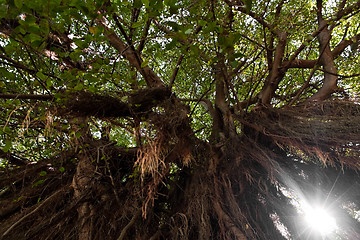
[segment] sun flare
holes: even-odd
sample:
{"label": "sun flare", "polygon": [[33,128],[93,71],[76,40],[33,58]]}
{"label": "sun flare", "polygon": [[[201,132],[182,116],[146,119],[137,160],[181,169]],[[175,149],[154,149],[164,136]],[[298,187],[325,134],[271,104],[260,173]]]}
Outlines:
{"label": "sun flare", "polygon": [[323,208],[314,208],[310,207],[306,209],[305,216],[306,221],[309,227],[310,228],[314,231],[318,232],[322,235],[326,235],[331,233],[336,230],[337,227],[335,218],[325,209]]}

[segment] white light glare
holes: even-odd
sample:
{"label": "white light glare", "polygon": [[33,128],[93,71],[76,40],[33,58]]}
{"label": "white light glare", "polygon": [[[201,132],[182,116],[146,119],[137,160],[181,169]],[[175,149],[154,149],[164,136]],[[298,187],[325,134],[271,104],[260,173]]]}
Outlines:
{"label": "white light glare", "polygon": [[315,231],[319,232],[322,236],[329,234],[334,231],[337,227],[335,218],[330,215],[325,209],[321,208],[316,208],[308,207],[305,213],[305,218],[310,228]]}

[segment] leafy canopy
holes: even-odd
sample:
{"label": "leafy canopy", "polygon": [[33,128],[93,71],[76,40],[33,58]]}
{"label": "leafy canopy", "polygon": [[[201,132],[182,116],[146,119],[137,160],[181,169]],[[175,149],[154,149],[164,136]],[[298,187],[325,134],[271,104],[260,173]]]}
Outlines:
{"label": "leafy canopy", "polygon": [[[51,234],[60,238],[100,239],[105,236],[121,239],[137,236],[147,239],[218,239],[281,239],[319,237],[304,227],[298,217],[303,211],[293,201],[306,201],[300,195],[320,194],[319,200],[331,199],[340,219],[347,219],[333,235],[344,239],[359,236],[358,228],[358,177],[354,171],[359,169],[359,109],[357,100],[360,63],[359,1],[349,0],[340,1],[248,0],[200,1],[148,0],[119,1],[41,0],[0,0],[0,132],[1,200],[9,205],[0,210],[1,235],[10,239],[16,237],[16,228],[31,237],[44,238],[51,233],[32,226],[25,227],[27,220],[44,211],[56,202],[52,215],[46,214],[39,227],[59,226]],[[106,225],[107,220],[116,224],[112,228]],[[21,206],[28,210],[16,215]],[[343,188],[354,190],[345,195]],[[111,211],[120,206],[127,206],[121,210]]]}

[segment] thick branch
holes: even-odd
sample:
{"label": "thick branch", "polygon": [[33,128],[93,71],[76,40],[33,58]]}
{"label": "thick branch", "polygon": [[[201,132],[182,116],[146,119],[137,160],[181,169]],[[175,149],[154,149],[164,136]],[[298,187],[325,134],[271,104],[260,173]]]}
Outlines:
{"label": "thick branch", "polygon": [[354,4],[344,9],[345,8],[340,8],[338,12],[335,15],[335,19],[332,20],[338,20],[344,16],[347,15],[360,8],[360,0],[358,1]]}
{"label": "thick branch", "polygon": [[226,114],[226,108],[227,108],[226,104],[224,84],[224,80],[221,75],[221,70],[219,66],[219,64],[217,64],[215,68],[216,74],[215,73],[216,83],[216,87],[215,104],[213,120],[213,138],[215,139],[219,139],[221,133],[223,138],[226,137],[222,134],[224,134],[225,128],[225,122],[222,114]]}
{"label": "thick branch", "polygon": [[230,110],[229,105],[226,99],[229,95],[227,85],[229,77],[227,71],[224,61],[224,57],[222,54],[218,54],[218,62],[215,67],[216,88],[215,103],[214,113],[213,120],[213,137],[218,140],[224,140],[225,136],[227,138],[235,135],[235,129],[234,124]]}
{"label": "thick branch", "polygon": [[142,116],[147,113],[153,108],[170,97],[171,93],[167,88],[153,88],[149,89],[143,89],[129,96],[128,102],[123,102],[119,99],[114,97],[95,94],[87,92],[77,92],[74,97],[69,99],[66,104],[66,111],[76,115],[83,116],[112,117],[131,117]]}
{"label": "thick branch", "polygon": [[[284,68],[284,69],[288,69],[296,59],[296,58],[299,54],[307,45],[311,40],[312,42],[312,38],[318,36],[318,34],[324,30],[330,22],[336,22],[336,21],[360,8],[360,0],[359,1],[352,5],[346,8],[342,8],[336,13],[334,17],[327,20],[322,19],[323,23],[319,25],[318,29],[312,33],[310,37],[298,48],[285,64],[283,64]],[[340,47],[337,51],[335,47],[333,57],[334,58],[340,55],[343,49],[340,52]],[[321,3],[318,0],[319,4]],[[297,61],[301,61],[303,60],[299,60]],[[314,67],[313,65],[311,68]]]}
{"label": "thick branch", "polygon": [[23,70],[31,74],[36,74],[36,71],[27,67],[20,63],[12,59],[7,56],[0,54],[0,58],[5,60],[11,64],[15,67],[19,69]]}
{"label": "thick branch", "polygon": [[103,21],[99,21],[97,22],[105,28],[105,35],[108,39],[111,45],[123,55],[129,62],[132,66],[133,66],[141,73],[149,87],[159,87],[164,86],[164,85],[158,75],[148,66],[141,66],[143,62],[141,58],[139,57],[137,52],[132,49],[131,47],[126,45],[113,31],[108,28],[104,21],[103,19]]}
{"label": "thick branch", "polygon": [[[355,42],[356,42],[360,41],[360,34],[358,34],[353,37],[347,40],[347,39],[342,40],[337,46],[336,45],[332,51],[333,60],[334,59],[338,58],[341,54],[346,48],[347,47]],[[284,62],[283,65],[288,67],[289,68],[302,68],[306,69],[310,68],[314,68],[318,60],[297,59],[296,59],[291,62],[289,61]]]}
{"label": "thick branch", "polygon": [[277,88],[279,83],[285,74],[280,71],[280,69],[281,65],[284,54],[286,43],[287,37],[287,33],[283,32],[279,34],[279,42],[277,47],[276,47],[274,59],[273,64],[271,68],[270,74],[268,76],[260,95],[262,105],[263,104],[269,104],[274,93]]}
{"label": "thick branch", "polygon": [[53,99],[53,96],[49,95],[45,95],[27,94],[0,94],[0,98],[5,99],[23,99],[40,100],[45,101]]}
{"label": "thick branch", "polygon": [[334,58],[338,57],[345,49],[345,48],[354,43],[360,41],[360,33],[356,35],[355,36],[348,40],[345,39],[343,40],[333,49],[332,54]]}
{"label": "thick branch", "polygon": [[288,67],[289,68],[301,68],[306,69],[313,68],[315,65],[317,61],[317,60],[298,59],[297,59],[295,59],[290,63],[289,61],[285,61],[283,64],[283,65]]}
{"label": "thick branch", "polygon": [[[28,163],[28,160],[19,156],[16,155],[9,152],[4,152],[4,151],[0,149],[0,158],[2,158],[7,159],[10,163],[18,166],[25,165]],[[1,217],[1,213],[0,215]]]}
{"label": "thick branch", "polygon": [[[313,68],[315,65],[317,60],[301,60],[296,58],[299,54],[306,46],[312,39],[312,38],[317,36],[326,28],[327,30],[327,25],[331,22],[335,22],[337,21],[346,15],[360,8],[360,0],[354,4],[344,9],[340,6],[339,10],[334,17],[327,20],[322,19],[321,10],[318,12],[321,16],[322,24],[319,24],[318,29],[311,34],[311,38],[308,38],[294,53],[287,62],[283,64],[284,69],[293,68]],[[353,42],[360,40],[360,34],[358,34],[349,40],[342,40],[334,49],[332,53],[333,59],[337,58],[343,51],[343,50]],[[322,2],[318,1],[318,5],[322,5]]]}
{"label": "thick branch", "polygon": [[[320,63],[323,67],[325,72],[324,73],[324,79],[323,85],[316,94],[315,94],[309,99],[314,100],[324,100],[328,98],[333,92],[337,90],[337,81],[338,77],[336,76],[337,72],[336,65],[335,67],[333,56],[329,44],[331,37],[330,32],[327,27],[324,27],[322,31],[318,35],[320,58]],[[317,0],[318,8],[318,16],[319,28],[323,28],[321,27],[328,24],[322,17],[321,11],[322,9],[322,0]]]}

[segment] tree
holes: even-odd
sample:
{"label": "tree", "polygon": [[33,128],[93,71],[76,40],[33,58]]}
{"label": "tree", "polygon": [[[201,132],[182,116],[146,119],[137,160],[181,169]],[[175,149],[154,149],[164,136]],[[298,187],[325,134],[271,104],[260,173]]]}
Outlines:
{"label": "tree", "polygon": [[[359,239],[359,184],[360,108],[357,98],[359,84],[360,1],[347,0],[337,1],[239,1],[235,0],[211,1],[136,0],[130,1],[31,0],[2,0],[0,6],[1,136],[0,239],[323,239]],[[337,229],[328,235],[314,231],[304,224],[304,204],[309,207],[319,205],[330,209],[336,217]]]}

